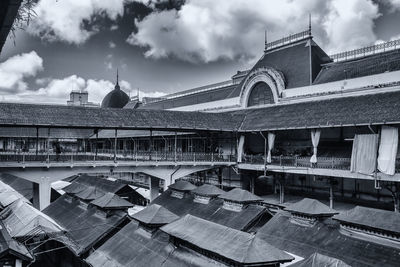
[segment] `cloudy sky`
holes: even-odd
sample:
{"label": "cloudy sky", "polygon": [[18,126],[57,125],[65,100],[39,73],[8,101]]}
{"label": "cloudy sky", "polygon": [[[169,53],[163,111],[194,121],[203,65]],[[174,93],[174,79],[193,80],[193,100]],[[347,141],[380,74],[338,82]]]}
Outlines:
{"label": "cloudy sky", "polygon": [[306,29],[308,25],[308,14],[311,13],[314,39],[327,53],[333,53],[400,38],[400,0],[210,0],[163,0],[157,1],[139,0],[39,0],[34,9],[35,16],[23,30],[18,30],[14,38],[9,37],[0,56],[0,101],[16,102],[53,103],[65,104],[71,89],[88,89],[90,101],[100,102],[106,93],[112,90],[115,79],[116,68],[119,68],[122,89],[134,95],[139,88],[141,96],[157,96],[216,82],[227,80],[238,70],[248,69],[262,55],[265,29],[270,41]]}

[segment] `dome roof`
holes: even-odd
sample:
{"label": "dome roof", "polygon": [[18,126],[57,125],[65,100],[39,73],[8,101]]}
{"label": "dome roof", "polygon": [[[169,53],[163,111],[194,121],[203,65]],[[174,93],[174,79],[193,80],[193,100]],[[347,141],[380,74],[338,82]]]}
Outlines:
{"label": "dome roof", "polygon": [[117,81],[117,83],[114,89],[105,96],[101,104],[102,109],[103,108],[123,108],[130,100],[129,96],[123,91],[121,90],[119,85]]}

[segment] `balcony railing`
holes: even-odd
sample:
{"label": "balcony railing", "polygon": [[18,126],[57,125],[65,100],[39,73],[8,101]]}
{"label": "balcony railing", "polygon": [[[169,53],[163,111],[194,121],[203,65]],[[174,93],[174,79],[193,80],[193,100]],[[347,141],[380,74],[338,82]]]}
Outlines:
{"label": "balcony railing", "polygon": [[151,152],[143,151],[126,151],[118,150],[115,155],[113,150],[100,150],[96,153],[92,152],[62,153],[58,154],[54,153],[38,153],[38,154],[30,152],[0,152],[0,163],[11,162],[24,164],[36,162],[43,163],[63,163],[86,162],[92,162],[92,163],[104,161],[110,161],[121,162],[132,161],[139,162],[143,161],[164,162],[216,162],[214,163],[223,162],[236,162],[236,155],[223,155],[216,153],[186,152],[161,152],[155,151]]}
{"label": "balcony railing", "polygon": [[[273,156],[271,162],[267,165],[274,165],[284,167],[297,167],[301,168],[301,167],[305,168],[309,167],[327,169],[350,170],[350,166],[351,158],[325,157],[318,157],[318,161],[315,165],[310,163],[310,157],[290,156]],[[243,162],[253,164],[264,164],[264,157],[260,155],[246,155]]]}

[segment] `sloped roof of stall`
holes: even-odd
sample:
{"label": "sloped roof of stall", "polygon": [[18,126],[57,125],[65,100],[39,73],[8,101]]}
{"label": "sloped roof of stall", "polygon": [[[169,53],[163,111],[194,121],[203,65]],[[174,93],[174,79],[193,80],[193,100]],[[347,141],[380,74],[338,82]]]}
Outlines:
{"label": "sloped roof of stall", "polygon": [[314,226],[306,227],[290,222],[290,212],[281,211],[276,214],[262,227],[258,230],[256,235],[278,248],[302,257],[307,258],[315,252],[331,257],[339,259],[354,267],[377,266],[393,266],[397,265],[400,259],[400,249],[358,239],[340,233],[340,224],[330,218],[317,222]]}
{"label": "sloped roof of stall", "polygon": [[106,193],[106,192],[94,186],[87,186],[85,189],[75,194],[75,196],[81,199],[86,200],[94,200],[103,197]]}
{"label": "sloped roof of stall", "polygon": [[259,202],[263,200],[263,199],[253,194],[246,190],[244,190],[240,188],[235,188],[231,190],[220,195],[219,194],[219,198],[226,200],[231,201],[242,203],[246,203]]}
{"label": "sloped roof of stall", "polygon": [[77,255],[83,254],[95,245],[105,236],[121,224],[126,219],[127,213],[120,211],[114,211],[110,214],[107,213],[93,206],[89,207],[88,204],[78,199],[75,199],[68,195],[63,195],[47,207],[43,212],[60,224],[66,231],[65,235],[55,238],[67,246]]}
{"label": "sloped roof of stall", "polygon": [[26,247],[26,246],[17,241],[12,238],[6,229],[3,223],[0,220],[0,255],[2,256],[8,253],[14,255],[22,260],[30,261],[34,259],[32,256]]}
{"label": "sloped roof of stall", "polygon": [[89,186],[93,186],[105,192],[117,193],[117,192],[123,188],[129,186],[126,184],[115,181],[112,181],[94,176],[87,175],[83,174],[84,175],[81,175],[75,179],[74,179],[73,183],[75,182],[83,184]]}
{"label": "sloped roof of stall", "polygon": [[10,235],[14,238],[23,238],[40,235],[40,234],[61,235],[65,230],[63,227],[50,217],[43,212],[36,209],[26,202],[21,200],[17,200],[4,209],[0,214],[0,218],[2,219],[4,224]]}
{"label": "sloped roof of stall", "polygon": [[340,213],[333,209],[332,209],[326,205],[317,200],[308,198],[305,198],[300,201],[291,204],[284,209],[286,210],[293,213],[298,213],[313,216],[331,216]]}
{"label": "sloped roof of stall", "polygon": [[113,193],[107,192],[102,196],[90,202],[92,204],[101,208],[108,209],[113,209],[128,208],[133,206],[133,204],[126,200],[122,198],[121,198]]}
{"label": "sloped roof of stall", "polygon": [[389,211],[359,206],[357,206],[352,209],[341,213],[333,217],[333,219],[343,222],[357,225],[362,226],[369,228],[377,229],[399,234],[400,232],[400,213]]}
{"label": "sloped roof of stall", "polygon": [[245,114],[245,118],[239,130],[241,131],[279,130],[330,127],[364,125],[390,123],[400,123],[400,116],[398,111],[400,107],[400,91],[392,92],[363,95],[359,96],[343,97],[314,101],[309,101],[300,103],[276,105],[263,108],[245,110],[240,112]]}
{"label": "sloped roof of stall", "polygon": [[[33,183],[29,181],[7,173],[0,173],[0,181],[10,186],[13,190],[17,192],[21,195],[28,201],[32,199],[33,197]],[[0,192],[4,191],[0,189]],[[11,203],[9,199],[8,202],[10,202]]]}
{"label": "sloped roof of stall", "polygon": [[397,50],[387,51],[372,55],[350,60],[338,62],[329,63],[324,65],[313,84],[319,84],[361,77],[371,75],[400,70],[400,49],[395,49]]}
{"label": "sloped roof of stall", "polygon": [[157,204],[153,204],[149,206],[148,206],[144,209],[132,215],[131,217],[138,221],[148,225],[164,225],[179,219],[179,216],[171,212],[167,209]]}
{"label": "sloped roof of stall", "polygon": [[197,188],[196,186],[191,183],[187,181],[181,180],[178,181],[168,186],[171,190],[172,189],[179,191],[191,191]]}
{"label": "sloped roof of stall", "polygon": [[264,214],[266,210],[263,206],[250,204],[245,206],[239,211],[233,211],[222,208],[223,200],[218,198],[211,199],[208,204],[199,203],[194,201],[194,194],[185,194],[183,198],[181,199],[171,196],[171,191],[168,189],[151,203],[160,205],[179,216],[184,216],[188,214],[232,228],[245,231]]}
{"label": "sloped roof of stall", "polygon": [[223,190],[213,185],[208,184],[204,184],[200,186],[193,190],[192,189],[192,193],[199,195],[206,196],[217,196],[222,194],[226,192]]}
{"label": "sloped roof of stall", "polygon": [[169,242],[169,236],[159,230],[152,235],[141,228],[135,220],[125,226],[91,254],[86,260],[91,266],[96,267],[112,266],[116,267],[135,266],[139,267],[158,266],[172,267],[197,266],[221,266],[221,263],[215,261],[190,250],[175,246]]}
{"label": "sloped roof of stall", "polygon": [[19,200],[26,201],[24,202],[29,202],[29,200],[27,199],[21,194],[12,187],[9,185],[1,181],[0,182],[0,202],[1,208],[4,208],[16,201]]}
{"label": "sloped roof of stall", "polygon": [[154,110],[123,109],[105,108],[74,107],[68,106],[52,105],[19,104],[15,103],[0,103],[0,126],[50,127],[55,128],[59,127],[64,128],[79,128],[122,129],[131,130],[135,129],[174,130],[182,131],[201,130],[230,131],[238,127],[242,119],[227,113],[182,112],[178,111]]}
{"label": "sloped roof of stall", "polygon": [[327,267],[351,267],[351,266],[342,261],[338,259],[323,255],[318,253],[314,253],[309,257],[308,258],[290,265],[292,267],[318,267],[322,266]]}
{"label": "sloped roof of stall", "polygon": [[182,218],[160,228],[163,231],[174,237],[185,241],[195,246],[234,261],[241,264],[283,263],[295,259],[286,253],[272,246],[254,235],[237,230],[215,223],[191,215],[187,215]]}

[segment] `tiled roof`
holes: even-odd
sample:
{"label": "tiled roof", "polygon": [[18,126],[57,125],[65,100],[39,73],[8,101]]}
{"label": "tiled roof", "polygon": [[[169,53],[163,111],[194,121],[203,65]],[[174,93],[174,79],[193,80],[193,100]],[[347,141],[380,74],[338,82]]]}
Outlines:
{"label": "tiled roof", "polygon": [[304,258],[307,258],[315,252],[331,257],[339,259],[354,267],[378,266],[385,267],[397,266],[400,259],[400,249],[383,245],[371,241],[357,239],[341,233],[339,223],[330,218],[317,222],[314,226],[307,227],[294,223],[290,222],[290,213],[286,212],[279,212],[262,227],[257,232],[256,236],[260,237],[276,247]]}
{"label": "tiled roof", "polygon": [[9,103],[0,103],[0,126],[14,126],[64,127],[76,128],[125,129],[149,129],[160,130],[164,129],[175,130],[214,130],[229,131],[238,127],[242,118],[233,117],[231,114],[219,113],[183,112],[176,111],[154,110],[115,109],[107,108],[94,108],[46,105],[23,104]]}
{"label": "tiled roof", "polygon": [[396,71],[400,70],[400,49],[390,51],[357,59],[341,62],[337,62],[324,65],[322,69],[313,84],[319,84],[361,77],[371,75],[378,74],[390,71]]}
{"label": "tiled roof", "polygon": [[304,199],[295,203],[291,204],[284,209],[292,213],[298,213],[313,216],[332,216],[336,214],[338,214],[338,212],[330,208],[324,204],[319,201],[314,199],[304,198]]}
{"label": "tiled roof", "polygon": [[400,91],[395,92],[336,98],[326,100],[312,101],[292,104],[271,106],[257,109],[250,109],[243,112],[246,116],[240,129],[242,131],[279,130],[303,128],[316,128],[323,127],[365,125],[373,124],[394,123],[400,122],[400,115],[399,111],[400,105]]}
{"label": "tiled roof", "polygon": [[193,190],[192,189],[192,193],[199,195],[206,196],[217,196],[222,194],[226,192],[223,190],[213,185],[208,184],[204,184]]}
{"label": "tiled roof", "polygon": [[[44,128],[38,128],[38,138],[48,138],[46,137],[54,138],[60,138],[64,139],[71,138],[79,138],[83,139],[88,137],[93,134],[93,130],[89,129],[57,129],[53,128],[49,130],[50,129]],[[32,138],[36,138],[37,135],[36,128],[32,127],[0,127],[0,137],[11,137]]]}
{"label": "tiled roof", "polygon": [[171,212],[167,209],[157,204],[152,204],[144,209],[132,215],[131,217],[138,221],[148,225],[164,225],[172,222],[180,218],[175,214]]}
{"label": "tiled roof", "polygon": [[387,231],[393,233],[400,234],[400,213],[389,211],[359,206],[356,207],[333,217],[333,219],[343,222],[357,225],[375,229]]}
{"label": "tiled roof", "polygon": [[218,196],[220,198],[225,200],[237,202],[242,203],[261,202],[263,199],[245,190],[239,188],[235,188]]}
{"label": "tiled roof", "polygon": [[238,96],[231,93],[236,89],[238,85],[237,85],[232,85],[220,88],[210,90],[203,92],[195,93],[187,95],[169,99],[167,99],[155,102],[149,103],[138,108],[140,109],[170,109],[183,106],[194,105],[213,101],[222,100],[233,97]]}
{"label": "tiled roof", "polygon": [[240,264],[256,264],[258,265],[272,263],[282,263],[292,261],[294,258],[288,254],[272,246],[266,242],[251,234],[234,229],[215,223],[191,215],[188,215],[176,221],[159,228],[163,231],[174,237],[185,241],[199,248],[216,254]]}
{"label": "tiled roof", "polygon": [[171,190],[172,189],[179,191],[191,191],[197,188],[196,186],[191,183],[187,181],[180,180],[180,181],[175,182],[175,183],[168,186]]}

